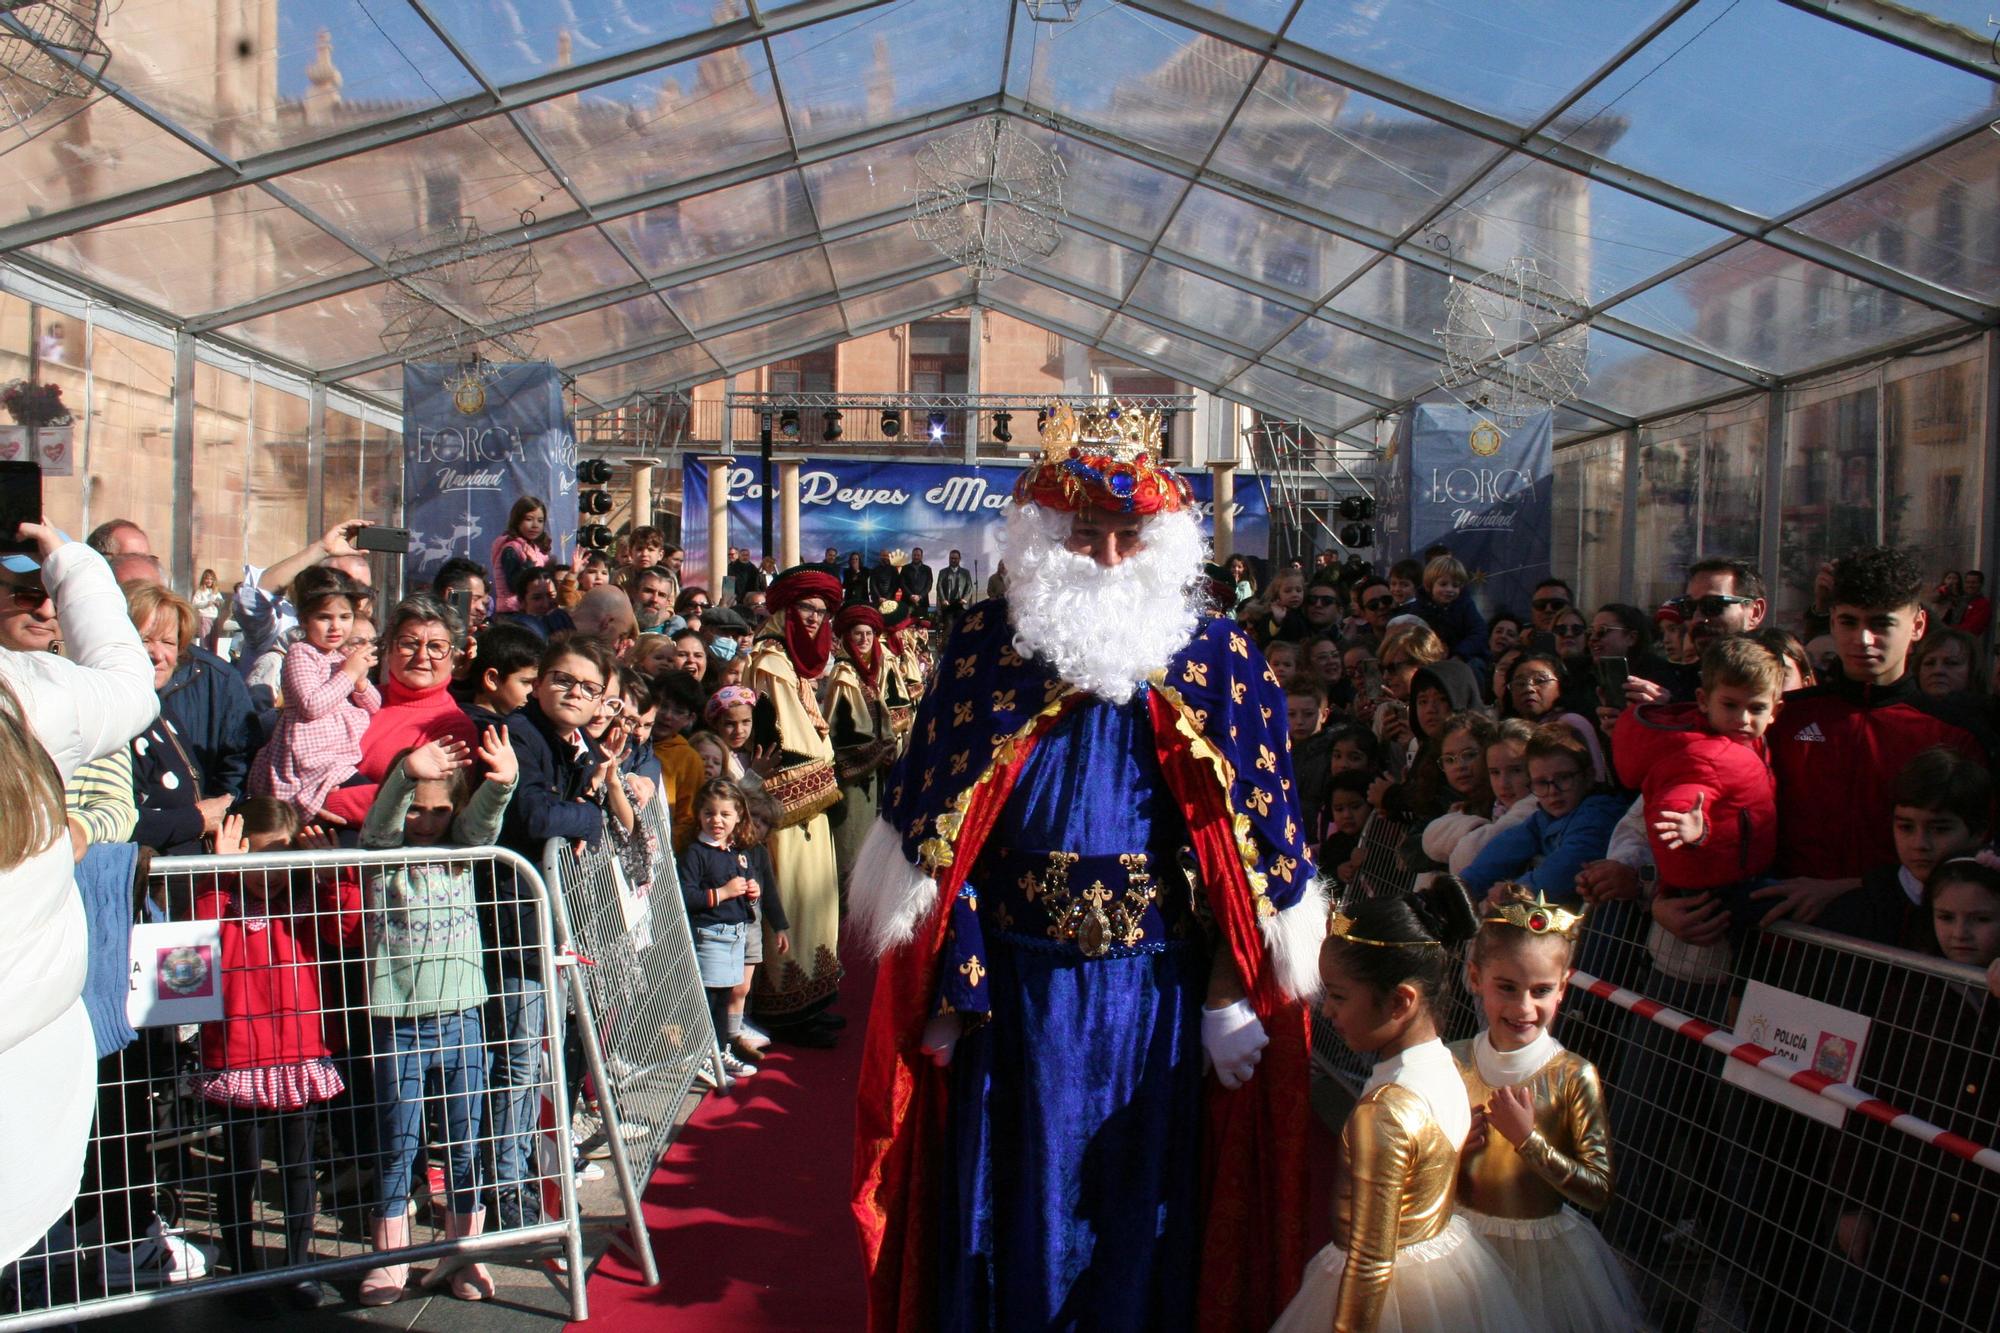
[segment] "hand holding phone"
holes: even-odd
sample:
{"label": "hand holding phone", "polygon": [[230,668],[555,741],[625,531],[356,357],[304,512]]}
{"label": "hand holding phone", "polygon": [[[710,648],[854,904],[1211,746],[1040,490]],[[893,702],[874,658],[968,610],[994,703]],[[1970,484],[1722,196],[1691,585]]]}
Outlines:
{"label": "hand holding phone", "polygon": [[1601,702],[1607,707],[1622,709],[1626,703],[1626,693],[1625,684],[1630,674],[1628,660],[1622,656],[1606,656],[1597,661],[1596,667]]}

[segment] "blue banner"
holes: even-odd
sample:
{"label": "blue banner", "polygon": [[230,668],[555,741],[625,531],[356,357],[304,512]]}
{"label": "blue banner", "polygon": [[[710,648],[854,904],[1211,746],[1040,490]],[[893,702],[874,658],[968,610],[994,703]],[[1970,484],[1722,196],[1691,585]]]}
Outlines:
{"label": "blue banner", "polygon": [[462,555],[486,566],[514,502],[524,494],[539,497],[546,506],[553,561],[568,561],[577,521],[575,494],[576,441],[564,412],[560,379],[551,362],[484,364],[485,378],[467,378],[459,364],[411,363],[404,365],[405,514],[411,542],[405,568],[406,588],[426,587],[439,564]]}
{"label": "blue banner", "polygon": [[[816,561],[831,546],[843,561],[849,551],[860,551],[865,564],[873,565],[878,551],[922,548],[927,565],[943,568],[949,551],[957,548],[980,589],[998,561],[1005,507],[1023,465],[998,463],[977,466],[943,463],[834,459],[805,461],[800,476],[801,558]],[[681,545],[685,547],[684,568],[705,577],[708,537],[709,467],[691,456],[684,461]],[[763,492],[760,463],[740,460],[729,470],[729,545],[760,548]],[[1270,519],[1266,495],[1256,475],[1238,474],[1234,492],[1234,550],[1260,557],[1269,551]],[[1205,531],[1211,532],[1212,476],[1192,468],[1184,473],[1194,491]]]}
{"label": "blue banner", "polygon": [[1534,585],[1549,575],[1553,532],[1552,414],[1544,411],[1508,431],[1459,403],[1418,404],[1404,415],[1385,462],[1386,482],[1380,500],[1381,554],[1389,561],[1420,554],[1432,544],[1443,544],[1469,569],[1476,602],[1487,615],[1504,607],[1525,615]]}

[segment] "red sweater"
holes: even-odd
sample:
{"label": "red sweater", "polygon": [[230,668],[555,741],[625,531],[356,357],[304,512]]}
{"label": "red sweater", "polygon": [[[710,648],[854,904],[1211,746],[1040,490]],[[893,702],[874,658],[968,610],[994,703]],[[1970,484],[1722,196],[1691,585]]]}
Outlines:
{"label": "red sweater", "polygon": [[[1643,793],[1648,838],[1663,885],[1675,889],[1721,888],[1761,874],[1774,862],[1777,840],[1776,786],[1762,741],[1743,742],[1708,729],[1696,704],[1656,704],[1627,709],[1612,734],[1613,756],[1620,782]],[[1651,829],[1659,810],[1687,811],[1702,797],[1708,832],[1701,844],[1669,849]]]}
{"label": "red sweater", "polygon": [[334,789],[324,801],[323,810],[355,828],[365,821],[380,784],[396,757],[407,750],[447,736],[458,739],[471,749],[478,745],[477,729],[444,684],[418,692],[385,675],[381,688],[384,702],[362,737],[357,775],[366,782]]}
{"label": "red sweater", "polygon": [[[320,943],[336,946],[356,940],[361,919],[359,884],[344,879],[309,899],[310,875],[297,871],[297,900],[280,884],[263,903],[241,890],[240,876],[223,876],[195,899],[195,918],[221,921],[223,1020],[202,1026],[203,1065],[210,1069],[245,1069],[297,1064],[328,1056],[318,974]],[[280,881],[288,872],[274,871],[261,873]],[[319,910],[316,931],[308,911]]]}

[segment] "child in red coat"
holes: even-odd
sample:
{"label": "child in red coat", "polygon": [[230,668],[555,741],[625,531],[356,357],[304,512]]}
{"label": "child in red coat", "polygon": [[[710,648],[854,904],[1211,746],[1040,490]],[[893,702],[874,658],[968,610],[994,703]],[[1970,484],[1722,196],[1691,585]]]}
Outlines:
{"label": "child in red coat", "polygon": [[[1701,685],[1694,705],[1655,704],[1631,707],[1613,731],[1613,758],[1621,783],[1642,792],[1648,837],[1659,872],[1660,898],[1678,901],[1672,910],[1690,919],[1670,927],[1690,942],[1718,943],[1728,931],[1728,904],[1719,897],[1725,889],[1747,885],[1769,869],[1776,853],[1776,785],[1762,737],[1779,709],[1783,668],[1770,652],[1750,639],[1737,637],[1712,643],[1701,660]],[[1705,938],[1695,942],[1681,928],[1690,925]]]}
{"label": "child in red coat", "polygon": [[[325,1040],[319,978],[322,947],[338,948],[357,939],[361,916],[358,883],[328,879],[316,884],[309,870],[251,870],[218,877],[196,893],[194,917],[220,921],[223,1020],[202,1025],[202,1072],[195,1085],[203,1099],[224,1109],[226,1177],[216,1196],[228,1260],[237,1273],[265,1266],[251,1238],[252,1207],[262,1163],[267,1154],[281,1165],[284,1188],[287,1267],[306,1262],[316,1214],[312,1153],[317,1105],[339,1094],[343,1087]],[[301,832],[294,808],[273,798],[252,798],[226,819],[215,841],[218,855],[332,846],[316,827]],[[319,1303],[320,1284],[307,1282],[287,1294],[302,1306]]]}

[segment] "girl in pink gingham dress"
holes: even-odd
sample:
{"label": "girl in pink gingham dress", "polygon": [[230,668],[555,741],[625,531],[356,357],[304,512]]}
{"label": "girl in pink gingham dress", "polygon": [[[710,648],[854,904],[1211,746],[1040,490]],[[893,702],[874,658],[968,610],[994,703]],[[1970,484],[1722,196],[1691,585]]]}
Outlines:
{"label": "girl in pink gingham dress", "polygon": [[350,640],[354,618],[353,597],[345,588],[328,588],[308,595],[298,609],[303,638],[287,650],[282,674],[283,712],[271,738],[259,754],[249,777],[250,794],[276,798],[292,806],[305,823],[319,818],[328,793],[355,775],[361,755],[361,740],[382,700],[367,674],[377,660],[374,644]]}
{"label": "girl in pink gingham dress", "polygon": [[[343,1092],[326,1040],[327,1015],[318,978],[322,965],[340,963],[343,946],[358,941],[361,918],[359,883],[324,871],[248,868],[197,882],[192,917],[219,922],[221,957],[215,960],[225,1017],[201,1025],[202,1071],[193,1082],[198,1095],[217,1109],[221,1121],[224,1174],[215,1191],[226,1259],[236,1273],[265,1266],[253,1239],[253,1205],[264,1160],[277,1162],[285,1208],[286,1264],[305,1262],[314,1230],[313,1144],[318,1106]],[[331,847],[331,842],[317,826],[302,831],[292,808],[272,798],[251,798],[225,819],[216,840],[217,855]]]}

